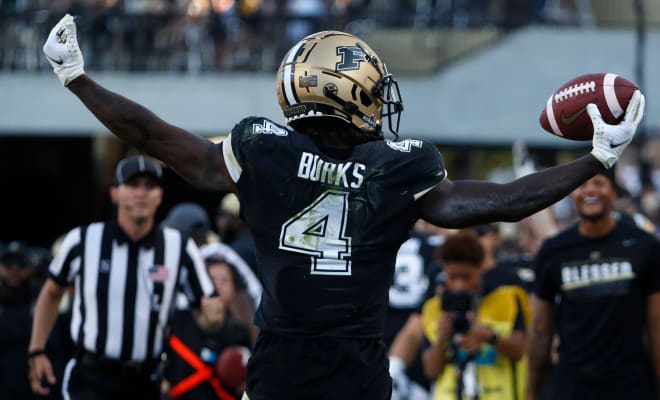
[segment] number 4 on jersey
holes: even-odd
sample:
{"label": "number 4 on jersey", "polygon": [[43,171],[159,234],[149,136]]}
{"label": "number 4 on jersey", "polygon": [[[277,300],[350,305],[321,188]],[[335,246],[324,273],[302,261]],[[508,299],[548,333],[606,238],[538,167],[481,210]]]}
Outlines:
{"label": "number 4 on jersey", "polygon": [[312,203],[282,225],[280,237],[280,249],[305,254],[311,255],[311,274],[324,275],[351,275],[351,238],[346,236],[345,232],[347,223],[348,207],[348,193],[337,191],[326,191]]}

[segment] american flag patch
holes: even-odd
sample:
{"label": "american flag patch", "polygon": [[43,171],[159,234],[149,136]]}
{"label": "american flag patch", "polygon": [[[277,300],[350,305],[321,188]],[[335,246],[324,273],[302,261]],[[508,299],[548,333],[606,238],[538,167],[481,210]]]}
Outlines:
{"label": "american flag patch", "polygon": [[148,278],[155,282],[163,282],[167,280],[168,276],[168,270],[166,266],[162,265],[154,265],[148,268]]}

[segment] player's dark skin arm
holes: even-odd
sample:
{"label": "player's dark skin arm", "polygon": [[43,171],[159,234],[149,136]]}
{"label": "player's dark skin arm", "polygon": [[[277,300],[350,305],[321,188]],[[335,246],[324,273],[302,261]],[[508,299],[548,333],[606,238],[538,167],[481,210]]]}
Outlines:
{"label": "player's dark skin arm", "polygon": [[[517,221],[556,202],[604,167],[592,156],[588,155],[572,162],[529,175],[507,184],[497,184],[488,182],[462,181],[453,182],[446,180],[428,193],[422,201],[422,218],[436,225],[452,228],[468,226],[493,221]],[[221,154],[215,145],[206,139],[167,123],[144,107],[99,85],[84,73],[67,86],[108,129],[119,138],[165,163],[190,183],[199,188],[211,190],[234,190]]]}
{"label": "player's dark skin arm", "polygon": [[228,173],[221,153],[215,144],[204,138],[167,123],[146,108],[118,94],[108,90],[98,84],[84,73],[67,86],[104,125],[114,134],[127,143],[165,163],[191,184],[196,187],[207,190],[235,190]]}
{"label": "player's dark skin arm", "polygon": [[548,301],[540,299],[536,296],[532,296],[532,304],[533,312],[532,325],[529,332],[529,336],[528,349],[529,353],[528,380],[528,400],[535,400],[540,399],[544,378],[550,363],[550,355],[554,330],[553,304]]}
{"label": "player's dark skin arm", "polygon": [[500,184],[483,181],[444,181],[427,193],[421,201],[421,217],[432,224],[448,228],[461,228],[494,221],[516,222],[549,206],[566,196],[581,184],[605,168],[593,155],[588,154],[571,162],[543,170],[504,184]]}

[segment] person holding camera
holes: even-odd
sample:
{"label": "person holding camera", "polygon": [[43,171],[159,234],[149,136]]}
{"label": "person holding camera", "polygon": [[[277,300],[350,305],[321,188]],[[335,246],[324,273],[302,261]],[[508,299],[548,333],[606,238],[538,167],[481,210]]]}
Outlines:
{"label": "person holding camera", "polygon": [[502,400],[524,398],[526,380],[525,331],[531,315],[527,294],[521,287],[510,285],[499,286],[485,291],[480,282],[485,251],[473,230],[463,230],[447,238],[446,242],[436,251],[443,267],[444,282],[437,295],[425,303],[422,309],[422,320],[425,336],[431,344],[423,353],[424,371],[429,378],[435,381],[432,399],[459,399]]}

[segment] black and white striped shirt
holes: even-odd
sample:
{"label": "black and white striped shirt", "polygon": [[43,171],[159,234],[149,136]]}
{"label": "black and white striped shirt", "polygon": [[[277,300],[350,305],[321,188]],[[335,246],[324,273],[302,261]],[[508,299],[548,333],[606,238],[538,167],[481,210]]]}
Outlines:
{"label": "black and white striped shirt", "polygon": [[114,221],[106,223],[100,222],[72,229],[64,238],[55,257],[49,267],[49,276],[61,286],[75,285],[72,319],[70,328],[72,337],[78,348],[112,359],[139,361],[154,359],[160,356],[164,340],[164,329],[168,322],[172,302],[178,289],[188,295],[191,306],[198,307],[202,296],[214,295],[215,291],[197,247],[192,240],[183,238],[179,231],[169,228],[155,227],[144,239],[133,243]]}

